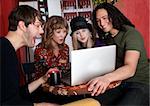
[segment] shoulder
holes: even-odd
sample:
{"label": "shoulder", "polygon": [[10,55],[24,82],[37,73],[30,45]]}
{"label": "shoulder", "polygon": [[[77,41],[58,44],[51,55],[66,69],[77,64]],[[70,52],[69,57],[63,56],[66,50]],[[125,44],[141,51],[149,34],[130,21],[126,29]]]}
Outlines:
{"label": "shoulder", "polygon": [[65,49],[69,49],[69,46],[65,43],[64,42],[64,47]]}
{"label": "shoulder", "polygon": [[133,27],[128,25],[124,25],[125,31],[127,33],[140,34],[140,33],[137,29]]}
{"label": "shoulder", "polygon": [[46,49],[43,47],[42,46],[40,42],[36,47],[35,50],[35,54],[46,54],[47,53],[47,49]]}
{"label": "shoulder", "polygon": [[[0,45],[1,51],[12,51],[11,50],[15,51],[13,46],[10,41],[6,38],[5,37],[1,37],[0,40]],[[2,49],[3,49],[4,50],[2,50]]]}
{"label": "shoulder", "polygon": [[125,42],[126,46],[126,49],[130,50],[128,49],[132,50],[136,50],[140,51],[144,49],[142,49],[144,46],[144,41],[141,34],[140,33],[136,28],[129,26],[125,26],[126,30],[124,33],[123,38]]}
{"label": "shoulder", "polygon": [[143,39],[141,34],[136,28],[126,25],[124,25],[125,30],[124,33],[124,37],[128,39],[136,41],[137,40],[142,40]]}
{"label": "shoulder", "polygon": [[0,40],[1,45],[2,44],[7,43],[9,43],[9,39],[8,41],[5,37],[1,37]]}

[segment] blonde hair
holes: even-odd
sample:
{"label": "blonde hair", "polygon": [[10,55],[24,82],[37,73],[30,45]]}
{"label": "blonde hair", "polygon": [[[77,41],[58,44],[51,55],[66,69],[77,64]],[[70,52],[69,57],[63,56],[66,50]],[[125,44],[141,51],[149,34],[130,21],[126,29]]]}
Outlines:
{"label": "blonde hair", "polygon": [[[78,41],[76,34],[75,36],[73,32],[72,37],[72,42],[73,50],[77,50],[83,48],[83,45],[80,41]],[[88,35],[89,37],[86,43],[86,45],[84,45],[86,48],[90,48],[93,47],[94,43],[94,39],[95,40],[93,35],[92,37],[92,33],[89,31],[90,34]],[[89,30],[88,27],[87,29]]]}

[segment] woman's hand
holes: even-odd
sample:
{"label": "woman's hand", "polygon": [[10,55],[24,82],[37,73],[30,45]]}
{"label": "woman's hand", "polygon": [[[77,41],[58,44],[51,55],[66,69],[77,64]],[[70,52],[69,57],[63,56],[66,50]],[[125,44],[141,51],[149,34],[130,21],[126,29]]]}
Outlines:
{"label": "woman's hand", "polygon": [[91,96],[98,96],[100,94],[104,93],[109,85],[110,85],[110,81],[106,78],[103,76],[99,76],[101,77],[97,77],[91,80],[87,83],[88,87],[88,91],[92,92]]}
{"label": "woman's hand", "polygon": [[50,75],[53,71],[57,72],[55,71],[59,72],[58,68],[54,67],[56,68],[51,68],[47,71],[45,75],[41,77],[43,79],[43,83],[47,83],[46,82],[50,76]]}

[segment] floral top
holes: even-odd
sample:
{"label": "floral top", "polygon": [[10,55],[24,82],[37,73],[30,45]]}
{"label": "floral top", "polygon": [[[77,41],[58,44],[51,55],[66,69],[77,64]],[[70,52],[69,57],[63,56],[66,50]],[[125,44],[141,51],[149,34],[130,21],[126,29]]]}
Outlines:
{"label": "floral top", "polygon": [[45,74],[48,70],[50,68],[52,68],[57,67],[60,71],[61,69],[62,73],[67,72],[65,71],[69,70],[69,48],[67,44],[64,44],[64,47],[61,49],[60,49],[57,57],[55,56],[52,50],[48,50],[40,46],[42,45],[40,43],[36,48],[34,53],[35,69],[35,78],[33,79],[36,79],[40,77]]}

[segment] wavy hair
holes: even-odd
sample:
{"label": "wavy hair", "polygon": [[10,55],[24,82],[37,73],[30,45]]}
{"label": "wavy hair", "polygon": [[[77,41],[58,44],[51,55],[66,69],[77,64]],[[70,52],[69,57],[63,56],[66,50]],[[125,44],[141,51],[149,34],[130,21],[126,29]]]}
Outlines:
{"label": "wavy hair", "polygon": [[55,30],[65,28],[67,29],[67,33],[68,31],[69,30],[67,21],[62,17],[60,16],[52,16],[48,18],[44,26],[44,33],[42,37],[42,43],[41,41],[42,47],[43,47],[47,49],[49,49],[53,48],[52,43],[51,45],[52,38],[54,31]]}

